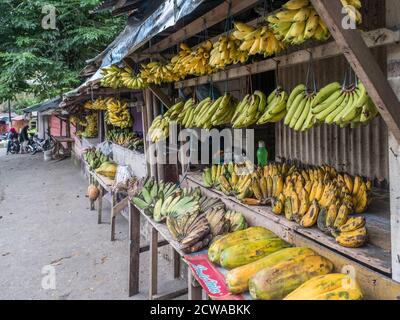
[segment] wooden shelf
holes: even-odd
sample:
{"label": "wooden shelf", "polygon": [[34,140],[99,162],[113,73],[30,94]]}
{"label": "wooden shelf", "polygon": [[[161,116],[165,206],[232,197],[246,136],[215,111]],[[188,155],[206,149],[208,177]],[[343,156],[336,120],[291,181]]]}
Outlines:
{"label": "wooden shelf", "polygon": [[[229,197],[218,191],[206,189],[202,182],[201,174],[197,173],[188,173],[188,180],[197,185],[203,187],[203,192],[212,197],[221,197],[228,207],[248,214],[250,224],[259,224],[260,222],[257,216],[261,216],[267,219],[262,222],[268,221],[268,227],[279,236],[292,243],[294,233],[301,235],[349,258],[373,269],[388,275],[391,273],[391,262],[390,249],[384,248],[377,246],[378,243],[390,243],[386,231],[390,229],[390,222],[387,217],[388,213],[383,212],[380,208],[379,214],[373,214],[373,207],[365,215],[367,219],[367,227],[371,227],[369,231],[373,230],[369,235],[371,239],[367,245],[361,248],[345,248],[336,243],[335,239],[323,233],[317,228],[305,228],[294,222],[288,220],[284,217],[273,214],[270,207],[264,206],[248,206],[241,203],[233,197]],[[383,197],[378,201],[386,203],[386,198]]]}
{"label": "wooden shelf", "polygon": [[[275,69],[278,61],[280,68],[308,62],[311,54],[312,54],[314,60],[319,60],[341,55],[342,53],[334,41],[316,47],[298,51],[285,55],[276,56],[275,58],[264,60],[250,64],[233,66],[213,74],[194,78],[177,82],[175,84],[176,89],[187,87],[195,86],[207,83],[211,81],[215,82],[229,80],[273,70]],[[375,47],[388,45],[400,42],[400,31],[394,31],[382,28],[363,33],[363,37],[368,47],[372,48]]]}

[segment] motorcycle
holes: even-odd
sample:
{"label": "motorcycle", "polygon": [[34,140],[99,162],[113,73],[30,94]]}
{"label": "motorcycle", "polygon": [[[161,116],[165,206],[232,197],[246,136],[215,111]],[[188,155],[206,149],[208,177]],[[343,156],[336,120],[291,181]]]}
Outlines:
{"label": "motorcycle", "polygon": [[41,139],[39,138],[35,135],[32,140],[33,140],[33,142],[31,146],[30,144],[30,148],[32,148],[32,155],[34,155],[39,152],[43,152],[49,150],[50,150],[54,147],[54,143],[52,141],[50,137],[49,137],[46,139]]}
{"label": "motorcycle", "polygon": [[20,151],[20,146],[21,148],[18,138],[14,138],[11,140],[10,149],[10,153],[13,154],[18,154]]}

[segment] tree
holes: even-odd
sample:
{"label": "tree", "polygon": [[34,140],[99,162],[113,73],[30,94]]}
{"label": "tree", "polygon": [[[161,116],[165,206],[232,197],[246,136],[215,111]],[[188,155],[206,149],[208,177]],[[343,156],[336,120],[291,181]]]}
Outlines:
{"label": "tree", "polygon": [[96,0],[28,0],[0,0],[0,101],[13,100],[19,93],[29,93],[42,100],[67,92],[78,85],[82,80],[79,76],[79,72],[85,65],[85,61],[95,56],[109,44],[121,30],[125,22],[123,17],[116,18],[107,13],[90,13],[100,1]]}

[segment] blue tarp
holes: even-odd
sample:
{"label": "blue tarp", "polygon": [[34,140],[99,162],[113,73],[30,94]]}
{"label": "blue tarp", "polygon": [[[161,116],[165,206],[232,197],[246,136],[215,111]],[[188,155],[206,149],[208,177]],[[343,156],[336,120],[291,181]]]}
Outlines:
{"label": "blue tarp", "polygon": [[128,21],[128,24],[118,37],[114,40],[102,54],[95,59],[102,58],[102,62],[101,67],[105,67],[112,64],[117,64],[121,62],[123,58],[132,53],[144,43],[162,31],[176,24],[178,20],[188,15],[196,9],[204,0],[165,0],[142,24],[137,24],[137,21]]}

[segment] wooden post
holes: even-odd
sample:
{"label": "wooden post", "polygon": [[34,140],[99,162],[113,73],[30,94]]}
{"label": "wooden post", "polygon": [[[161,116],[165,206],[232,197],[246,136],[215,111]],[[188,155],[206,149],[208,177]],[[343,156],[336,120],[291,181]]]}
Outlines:
{"label": "wooden post", "polygon": [[[393,280],[400,282],[400,183],[400,146],[392,134],[389,133],[389,168],[390,190],[391,231],[391,244],[392,276]],[[388,79],[397,95],[400,99],[400,48],[397,46],[388,47],[387,53],[388,55]],[[386,0],[386,20],[388,28],[395,27],[398,22],[398,19],[400,15],[400,4],[398,0]]]}
{"label": "wooden post", "polygon": [[[153,99],[151,91],[148,89],[146,89],[146,96],[145,100],[147,116],[147,127],[149,128],[151,125],[154,118],[153,107]],[[157,178],[157,168],[156,164],[150,164],[150,169],[149,173],[151,177]],[[148,140],[148,151],[152,151],[153,146],[154,147],[152,142]],[[147,157],[153,156],[148,154],[147,152]],[[151,159],[147,159],[148,163]]]}
{"label": "wooden post", "polygon": [[171,246],[173,258],[173,262],[174,278],[176,279],[180,277],[180,270],[181,272],[180,263],[180,256],[178,252],[173,248]]}
{"label": "wooden post", "polygon": [[149,263],[150,267],[149,274],[149,299],[153,301],[153,297],[157,294],[158,274],[158,232],[154,227],[150,225],[150,259]]}
{"label": "wooden post", "polygon": [[128,289],[129,293],[129,297],[133,296],[139,292],[139,286],[140,248],[140,214],[136,207],[131,203],[129,203],[129,248],[130,248],[129,252],[130,256],[129,261],[129,287]]}
{"label": "wooden post", "polygon": [[116,218],[114,210],[114,208],[116,201],[116,193],[112,191],[111,192],[111,204],[110,217],[111,231],[111,235],[110,240],[113,241],[115,240],[115,228]]}
{"label": "wooden post", "polygon": [[396,95],[388,82],[386,77],[362,38],[361,33],[358,29],[344,28],[343,23],[345,17],[342,13],[342,6],[339,1],[325,0],[310,0],[318,13],[326,23],[338,46],[342,51],[355,72],[366,88],[369,95],[377,107],[389,130],[397,141],[400,142],[400,103]]}
{"label": "wooden post", "polygon": [[188,269],[188,300],[202,300],[202,289],[200,285],[197,282],[192,273],[192,271],[190,267]]}
{"label": "wooden post", "polygon": [[98,202],[98,224],[101,224],[102,222],[102,199],[104,194],[104,190],[102,186],[100,184],[98,187],[100,191],[99,193]]}

